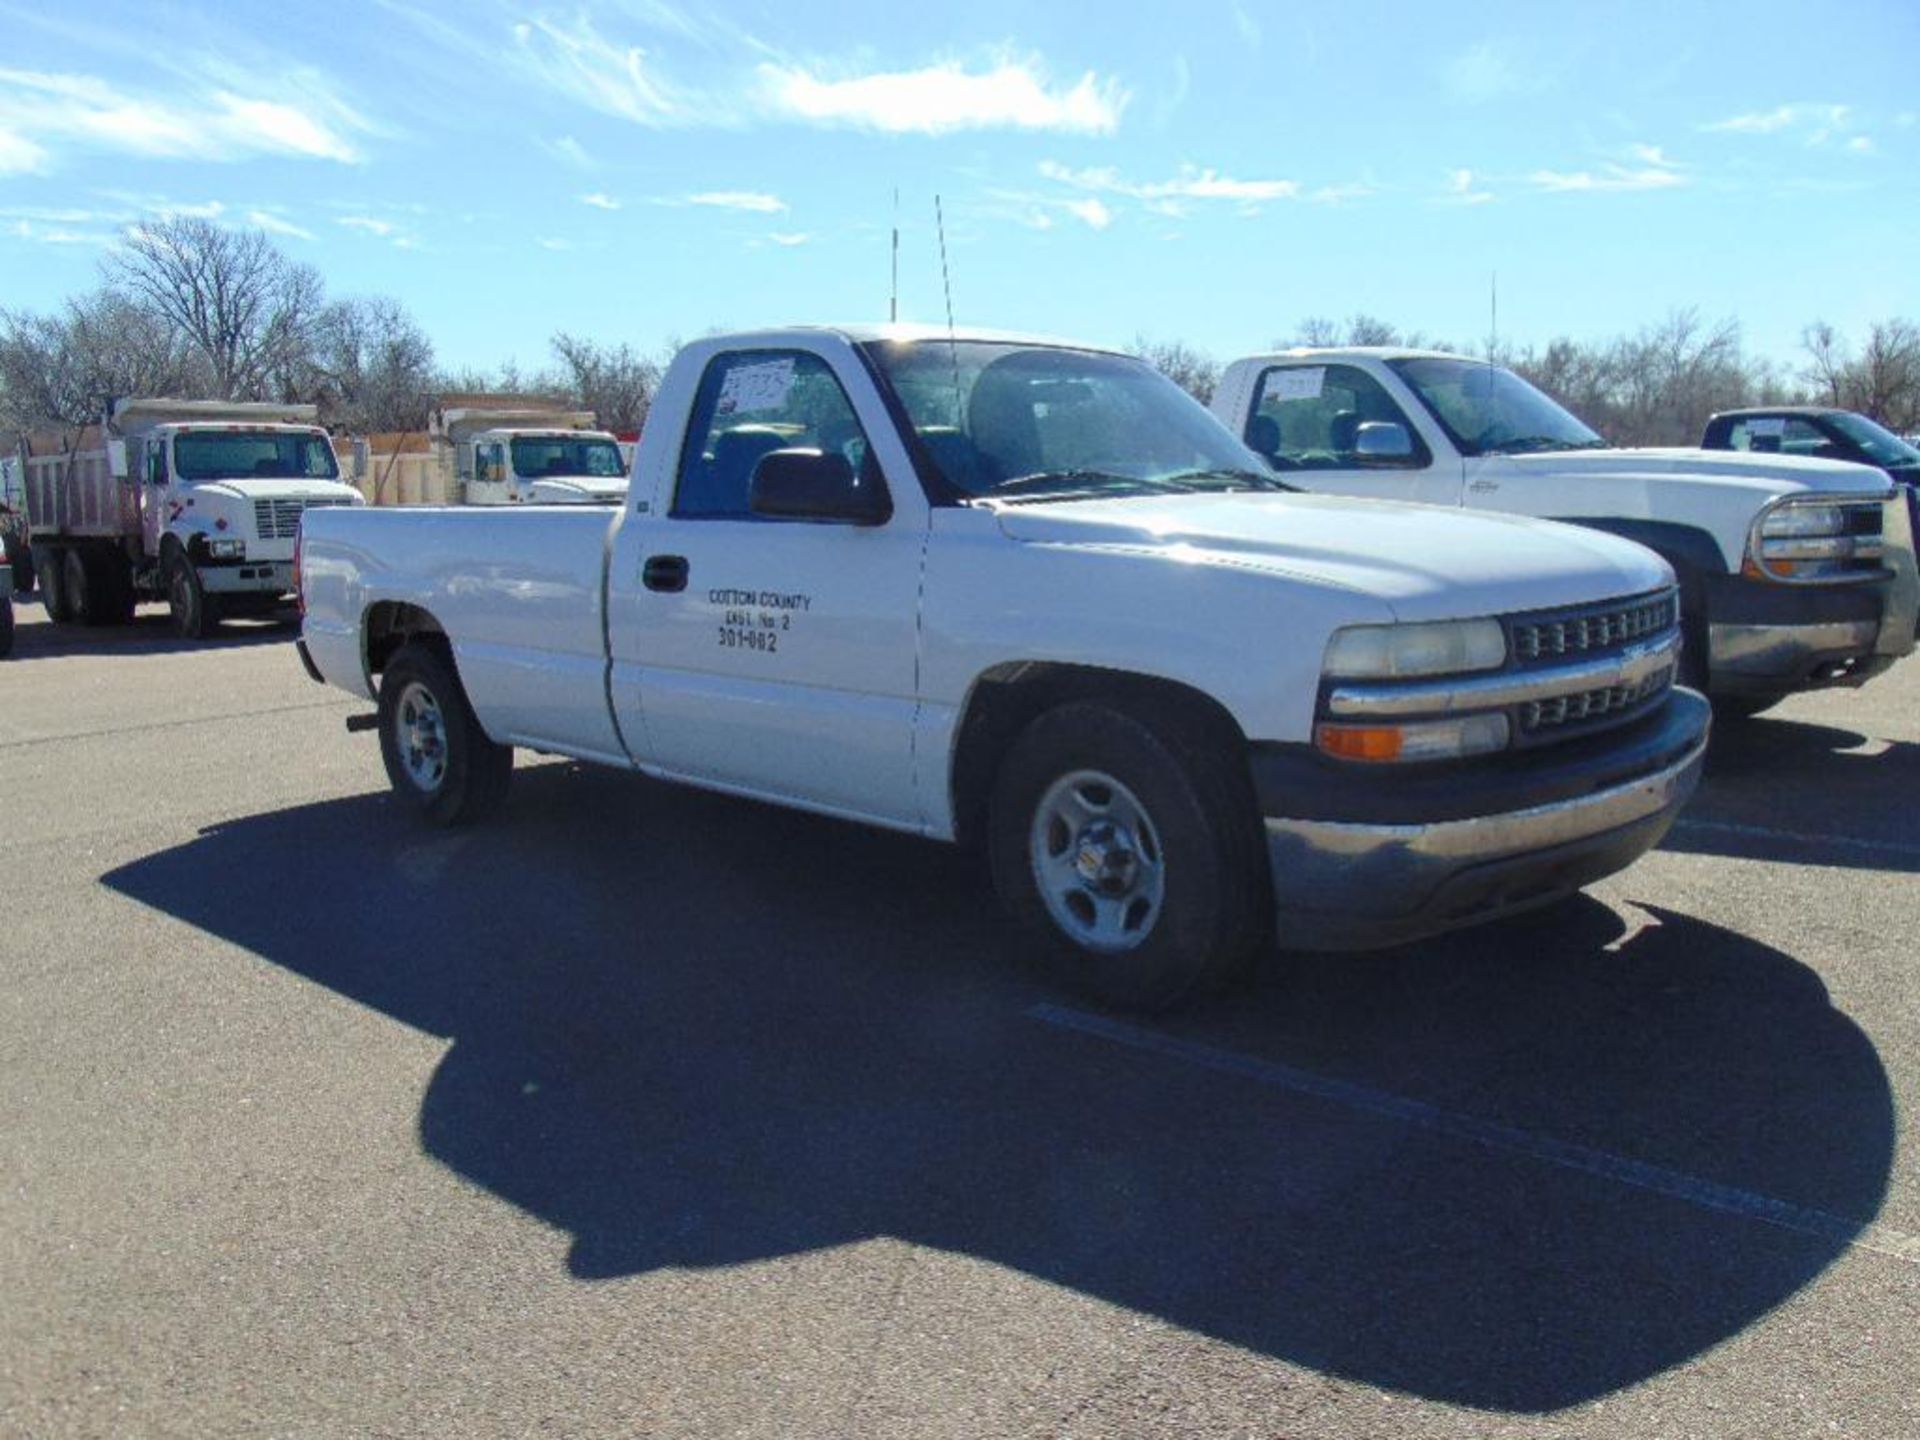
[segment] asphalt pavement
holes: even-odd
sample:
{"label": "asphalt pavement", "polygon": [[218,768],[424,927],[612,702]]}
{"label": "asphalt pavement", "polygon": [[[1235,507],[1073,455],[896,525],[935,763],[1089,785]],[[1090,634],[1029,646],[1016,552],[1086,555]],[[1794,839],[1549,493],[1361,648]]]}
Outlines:
{"label": "asphalt pavement", "polygon": [[1116,1020],[1055,994],[1024,972],[975,859],[942,846],[526,755],[504,812],[481,828],[429,832],[388,801],[375,738],[343,729],[362,704],[304,678],[285,627],[234,624],[211,643],[176,642],[156,608],[126,630],[55,629],[27,602],[0,699],[0,1434],[25,1436],[1298,1437],[1920,1435],[1920,945],[1920,659],[1860,690],[1805,697],[1716,737],[1706,784],[1660,851],[1556,910],[1395,952],[1273,960],[1250,984],[1169,1021]]}

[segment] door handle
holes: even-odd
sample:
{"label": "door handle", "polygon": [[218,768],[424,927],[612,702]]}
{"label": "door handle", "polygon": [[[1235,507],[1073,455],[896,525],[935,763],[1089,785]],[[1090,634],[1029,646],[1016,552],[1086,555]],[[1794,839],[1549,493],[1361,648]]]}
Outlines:
{"label": "door handle", "polygon": [[676,593],[684,591],[688,582],[689,566],[686,557],[674,555],[655,555],[647,558],[643,565],[642,580],[646,588],[659,592]]}

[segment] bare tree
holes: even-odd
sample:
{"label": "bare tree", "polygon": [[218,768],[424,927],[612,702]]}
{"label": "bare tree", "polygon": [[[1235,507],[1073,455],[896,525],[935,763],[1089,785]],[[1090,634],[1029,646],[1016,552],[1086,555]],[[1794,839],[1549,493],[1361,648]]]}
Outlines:
{"label": "bare tree", "polygon": [[304,361],[307,380],[327,422],[360,434],[423,429],[433,385],[433,345],[406,309],[395,298],[375,296],[329,303],[317,316],[311,330],[312,345]]}
{"label": "bare tree", "polygon": [[182,332],[205,356],[218,398],[245,399],[263,395],[274,377],[292,371],[309,343],[309,329],[323,302],[323,285],[316,269],[290,261],[261,231],[227,229],[203,218],[179,216],[132,226],[123,235],[123,249],[105,263],[110,280],[157,311]]}
{"label": "bare tree", "polygon": [[560,331],[553,336],[551,346],[566,372],[571,393],[583,407],[593,410],[601,427],[623,433],[638,431],[644,424],[652,398],[661,378],[661,366],[632,349],[629,344],[605,345]]}
{"label": "bare tree", "polygon": [[126,295],[107,289],[70,300],[60,314],[0,313],[0,427],[25,430],[44,424],[77,427],[99,421],[109,400],[134,395],[166,395],[184,398],[205,397],[211,384],[207,368],[184,338],[160,315]]}
{"label": "bare tree", "polygon": [[1179,385],[1203,405],[1210,403],[1220,375],[1220,366],[1212,357],[1180,341],[1154,341],[1137,334],[1129,352],[1144,360]]}

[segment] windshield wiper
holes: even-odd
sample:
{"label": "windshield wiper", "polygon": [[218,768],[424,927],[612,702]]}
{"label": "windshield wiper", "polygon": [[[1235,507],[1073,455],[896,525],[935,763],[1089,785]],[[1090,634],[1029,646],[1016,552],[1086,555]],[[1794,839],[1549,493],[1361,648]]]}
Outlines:
{"label": "windshield wiper", "polygon": [[1510,439],[1482,447],[1482,454],[1516,454],[1606,447],[1606,441],[1568,441],[1554,437],[1540,436],[1527,436]]}
{"label": "windshield wiper", "polygon": [[[1244,488],[1264,491],[1297,492],[1299,488],[1278,480],[1271,475],[1239,468],[1216,468],[1183,472],[1162,478],[1166,483],[1181,484],[1187,489],[1223,491]],[[1188,482],[1220,480],[1230,483],[1216,485],[1196,485]]]}

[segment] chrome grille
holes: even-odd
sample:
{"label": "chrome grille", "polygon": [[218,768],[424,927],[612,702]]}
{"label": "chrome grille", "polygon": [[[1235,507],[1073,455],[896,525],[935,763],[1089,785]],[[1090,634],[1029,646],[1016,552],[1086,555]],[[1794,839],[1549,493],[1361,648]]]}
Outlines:
{"label": "chrome grille", "polygon": [[257,534],[263,540],[292,539],[298,536],[301,514],[305,508],[320,508],[352,503],[342,499],[298,499],[277,498],[255,500]]}
{"label": "chrome grille", "polygon": [[1527,734],[1621,715],[1665,693],[1673,684],[1674,670],[1669,666],[1635,683],[1609,686],[1539,701],[1526,702],[1518,708],[1521,731]]}
{"label": "chrome grille", "polygon": [[1510,622],[1513,662],[1523,665],[1603,650],[1664,633],[1677,623],[1677,596],[1672,590],[1635,601]]}

